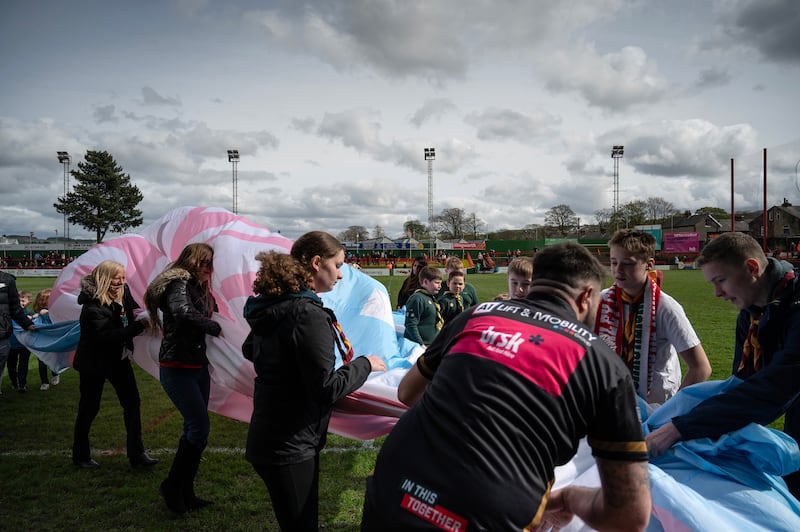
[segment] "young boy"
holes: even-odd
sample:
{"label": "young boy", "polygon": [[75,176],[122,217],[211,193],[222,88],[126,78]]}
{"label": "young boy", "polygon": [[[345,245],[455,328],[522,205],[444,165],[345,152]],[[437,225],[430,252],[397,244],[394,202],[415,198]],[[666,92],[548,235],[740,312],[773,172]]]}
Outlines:
{"label": "young boy", "polygon": [[[462,299],[465,309],[478,304],[479,302],[476,290],[472,284],[466,282],[466,274],[462,259],[456,256],[449,256],[445,262],[445,270],[444,277],[449,278],[450,273],[454,271],[460,271],[464,273],[465,284],[462,294]],[[448,288],[445,284],[437,294],[440,298]]]}
{"label": "young boy", "polygon": [[439,304],[441,316],[445,325],[466,308],[462,298],[465,285],[465,275],[463,271],[455,270],[449,273],[447,284],[447,290],[440,295],[437,300]]}
{"label": "young boy", "polygon": [[[676,441],[706,437],[715,438],[751,423],[769,424],[785,413],[784,432],[800,442],[800,404],[797,400],[800,389],[800,285],[790,263],[766,257],[759,243],[749,235],[734,232],[723,234],[709,242],[702,250],[697,260],[706,280],[714,285],[715,296],[728,300],[740,310],[737,320],[735,348],[732,373],[743,380],[741,384],[701,402],[689,413],[676,417],[647,436],[648,449],[653,456],[659,456]],[[793,496],[800,497],[800,472],[784,477]]]}
{"label": "young boy", "polygon": [[[595,330],[627,364],[632,373],[637,393],[652,407],[658,406],[674,395],[679,389],[708,379],[711,373],[710,364],[697,336],[679,303],[663,291],[650,274],[655,264],[655,239],[651,234],[635,229],[623,229],[616,232],[609,241],[611,268],[615,284],[602,292],[595,325]],[[678,352],[687,366],[687,372],[682,381]]]}
{"label": "young boy", "polygon": [[404,337],[425,346],[431,343],[444,323],[434,296],[439,292],[442,281],[442,274],[438,268],[426,266],[420,270],[419,277],[420,288],[415,291],[406,302],[405,325]]}
{"label": "young boy", "polygon": [[[7,364],[9,378],[14,389],[21,393],[26,393],[27,379],[30,356],[30,351],[17,340],[16,336],[13,333],[9,338],[10,349]],[[32,294],[29,290],[21,290],[19,293],[19,302],[25,315],[30,318],[34,313],[27,308],[31,300]]]}
{"label": "young boy", "polygon": [[507,272],[508,278],[508,294],[510,299],[522,299],[526,297],[531,284],[533,272],[533,264],[532,259],[525,257],[516,257],[509,263]]}

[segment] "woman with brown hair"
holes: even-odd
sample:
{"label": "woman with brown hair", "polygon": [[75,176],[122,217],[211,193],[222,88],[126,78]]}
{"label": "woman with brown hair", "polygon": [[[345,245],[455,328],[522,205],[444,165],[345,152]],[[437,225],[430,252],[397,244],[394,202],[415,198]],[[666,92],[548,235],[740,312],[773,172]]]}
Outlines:
{"label": "woman with brown hair", "polygon": [[[325,444],[328,426],[334,402],[362,386],[371,371],[386,370],[383,361],[377,355],[353,357],[353,351],[333,312],[325,308],[317,293],[331,291],[342,276],[340,270],[344,262],[344,252],[339,241],[327,233],[316,231],[301,236],[293,245],[289,255],[275,252],[259,253],[256,257],[261,263],[253,288],[256,295],[249,298],[244,309],[244,316],[252,329],[243,347],[244,356],[253,362],[256,373],[252,417],[248,433],[246,456],[268,488],[276,517],[282,530],[309,531],[318,529],[318,497],[319,453]],[[337,349],[344,364],[335,369]]]}
{"label": "woman with brown hair", "polygon": [[[183,432],[168,477],[161,483],[159,491],[171,511],[180,514],[207,506],[212,502],[196,497],[194,490],[194,483],[203,451],[207,445],[210,428],[208,409],[210,390],[209,360],[206,355],[206,335],[222,336],[221,326],[210,317],[217,309],[215,300],[210,290],[214,253],[212,247],[202,242],[186,245],[175,262],[153,280],[147,288],[145,301],[154,329],[164,331],[159,353],[160,380],[164,389],[183,417]],[[159,319],[159,309],[164,317]]]}

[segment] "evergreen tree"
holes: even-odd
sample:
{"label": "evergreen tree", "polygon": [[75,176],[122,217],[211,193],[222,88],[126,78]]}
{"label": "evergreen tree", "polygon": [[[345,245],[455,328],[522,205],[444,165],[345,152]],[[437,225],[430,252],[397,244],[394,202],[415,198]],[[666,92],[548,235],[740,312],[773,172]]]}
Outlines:
{"label": "evergreen tree", "polygon": [[105,151],[86,150],[85,162],[78,162],[78,169],[70,172],[76,183],[71,191],[64,197],[60,196],[54,206],[57,212],[66,215],[70,223],[78,225],[96,233],[96,242],[102,242],[108,231],[122,232],[129,228],[138,227],[143,223],[142,212],[137,207],[144,197],[139,189],[130,182],[130,175],[125,173],[110,154]]}

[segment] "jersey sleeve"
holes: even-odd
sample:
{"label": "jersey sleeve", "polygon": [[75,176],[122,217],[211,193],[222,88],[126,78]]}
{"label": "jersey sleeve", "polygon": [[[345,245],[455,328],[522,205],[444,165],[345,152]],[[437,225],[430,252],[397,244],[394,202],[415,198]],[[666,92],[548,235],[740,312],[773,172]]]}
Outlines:
{"label": "jersey sleeve", "polygon": [[636,395],[630,375],[626,367],[624,373],[612,364],[608,370],[610,374],[596,404],[596,414],[588,428],[588,442],[592,449],[593,456],[609,459],[628,461],[646,461],[648,457],[638,410]]}

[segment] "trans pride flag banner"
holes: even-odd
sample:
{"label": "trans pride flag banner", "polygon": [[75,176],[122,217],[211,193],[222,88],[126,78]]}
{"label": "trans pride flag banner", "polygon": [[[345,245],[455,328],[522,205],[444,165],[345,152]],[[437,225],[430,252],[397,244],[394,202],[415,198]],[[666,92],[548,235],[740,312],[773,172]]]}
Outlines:
{"label": "trans pride flag banner", "polygon": [[[258,252],[272,250],[288,253],[293,241],[221,208],[182,207],[170,212],[137,234],[114,238],[94,247],[64,269],[56,281],[50,298],[49,309],[53,325],[32,333],[19,331],[21,339],[55,371],[61,371],[70,365],[79,334],[80,307],[77,303],[81,279],[103,260],[115,260],[125,266],[128,284],[135,299],[142,305],[147,284],[176,258],[187,243],[206,242],[215,249],[215,259],[212,289],[220,310],[214,318],[221,323],[225,337],[208,339],[208,354],[211,364],[212,389],[209,408],[214,412],[246,422],[250,421],[255,373],[251,363],[242,356],[241,347],[250,329],[242,316],[244,303],[252,293],[252,285],[260,263],[254,259]],[[389,296],[382,284],[345,264],[342,269],[343,278],[332,291],[321,295],[325,305],[334,310],[357,355],[381,355],[390,371],[371,375],[369,383],[337,405],[330,427],[332,432],[359,439],[372,439],[389,431],[406,407],[396,400],[396,385],[410,365],[409,356],[422,351],[419,346],[396,336]],[[161,338],[142,334],[135,338],[134,361],[152,376],[158,378],[158,354]]]}
{"label": "trans pride flag banner", "polygon": [[[185,206],[168,213],[139,234],[115,238],[94,247],[61,272],[50,299],[50,315],[54,324],[34,333],[16,331],[20,340],[48,360],[48,349],[53,351],[52,369],[64,370],[77,343],[80,307],[77,303],[80,279],[102,260],[113,259],[125,265],[128,283],[135,298],[141,305],[147,284],[171,262],[188,242],[207,242],[215,248],[215,268],[211,286],[219,305],[218,319],[224,331],[224,338],[209,338],[212,384],[210,410],[246,422],[251,416],[254,374],[253,365],[242,356],[240,347],[250,329],[241,315],[259,264],[253,257],[262,250],[289,251],[292,242],[224,209]],[[793,440],[776,431],[752,425],[716,441],[697,440],[678,444],[668,454],[650,463],[651,486],[654,508],[649,529],[654,531],[727,530],[800,530],[800,506],[789,494],[780,476],[800,468],[800,451]],[[371,439],[388,433],[406,409],[396,398],[397,385],[422,351],[419,346],[402,338],[402,316],[393,313],[387,292],[381,283],[345,265],[342,269],[343,278],[330,293],[320,295],[327,306],[335,312],[357,355],[378,354],[385,360],[388,371],[373,373],[365,385],[337,404],[330,425],[331,432],[357,439]],[[733,380],[692,386],[677,395],[645,420],[645,429],[654,428],[708,396],[737,383]],[[557,469],[555,489],[569,484],[600,485],[589,447],[583,443],[573,461]],[[134,360],[153,377],[158,378],[158,351],[161,338],[143,335],[136,338]],[[565,530],[589,530],[576,519]]]}

